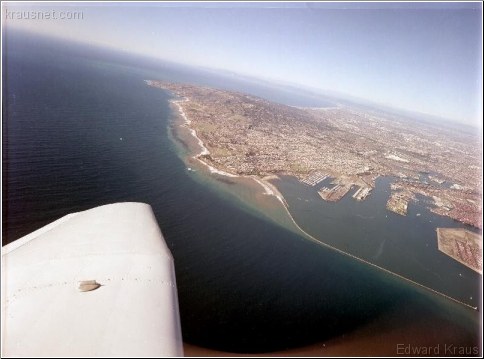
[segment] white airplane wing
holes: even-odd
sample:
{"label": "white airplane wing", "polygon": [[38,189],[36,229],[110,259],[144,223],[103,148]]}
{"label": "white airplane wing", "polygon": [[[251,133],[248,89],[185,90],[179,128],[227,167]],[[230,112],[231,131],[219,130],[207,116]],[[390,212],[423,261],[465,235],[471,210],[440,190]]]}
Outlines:
{"label": "white airplane wing", "polygon": [[182,356],[183,351],[173,259],[168,249],[149,205],[138,203],[120,203],[99,207],[83,212],[68,215],[2,248],[2,355],[9,356]]}

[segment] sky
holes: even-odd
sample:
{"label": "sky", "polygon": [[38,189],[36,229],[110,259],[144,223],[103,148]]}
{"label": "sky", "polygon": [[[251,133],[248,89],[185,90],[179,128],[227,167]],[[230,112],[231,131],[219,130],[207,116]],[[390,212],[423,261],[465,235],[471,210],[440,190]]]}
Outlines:
{"label": "sky", "polygon": [[[347,95],[398,108],[434,115],[467,124],[482,123],[482,5],[478,3],[405,3],[391,4],[367,3],[265,3],[205,3],[199,4],[121,3],[8,3],[2,2],[3,26],[22,29],[45,35],[114,48],[184,64],[226,70],[263,79],[281,81],[320,90],[326,93]],[[82,19],[18,19],[11,11],[55,11],[57,16],[66,11],[82,12]]]}

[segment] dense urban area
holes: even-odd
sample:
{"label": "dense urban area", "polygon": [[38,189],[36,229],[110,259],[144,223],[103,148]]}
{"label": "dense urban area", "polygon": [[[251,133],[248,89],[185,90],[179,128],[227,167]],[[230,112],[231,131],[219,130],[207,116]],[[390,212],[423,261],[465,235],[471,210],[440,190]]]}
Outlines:
{"label": "dense urban area", "polygon": [[480,158],[480,139],[475,132],[456,129],[454,125],[413,120],[407,117],[380,112],[359,110],[343,107],[321,108],[300,108],[273,103],[263,99],[243,94],[199,86],[152,81],[147,81],[148,85],[168,90],[178,98],[177,104],[190,121],[188,125],[208,150],[200,159],[220,170],[235,175],[251,175],[261,177],[280,175],[294,176],[307,185],[315,186],[328,178],[332,179],[331,185],[320,188],[318,192],[323,200],[338,201],[352,189],[355,200],[365,200],[374,187],[376,178],[383,176],[394,176],[387,208],[401,215],[406,215],[409,202],[423,199],[431,211],[478,228],[482,228],[480,195],[482,166]]}

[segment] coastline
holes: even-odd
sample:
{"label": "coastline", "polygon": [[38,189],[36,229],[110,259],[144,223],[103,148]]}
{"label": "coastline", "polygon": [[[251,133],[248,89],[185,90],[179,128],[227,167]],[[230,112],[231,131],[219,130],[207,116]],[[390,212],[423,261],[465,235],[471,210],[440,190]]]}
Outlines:
{"label": "coastline", "polygon": [[210,155],[210,152],[203,142],[198,136],[196,130],[190,127],[191,121],[186,115],[181,104],[181,103],[189,101],[188,97],[181,100],[172,100],[171,102],[177,106],[180,115],[184,120],[184,125],[196,140],[201,149],[200,152],[192,156],[192,158],[197,160],[208,168],[210,173],[233,178],[251,178],[264,189],[264,194],[274,196],[282,203],[287,206],[287,204],[281,193],[277,189],[274,185],[268,182],[269,177],[272,179],[279,178],[276,176],[268,176],[263,178],[260,178],[256,176],[246,176],[233,174],[216,168],[209,164],[200,157]]}
{"label": "coastline", "polygon": [[209,170],[210,174],[215,174],[231,178],[248,179],[258,184],[264,191],[262,195],[271,196],[278,200],[282,205],[286,214],[289,218],[294,228],[307,239],[318,245],[331,249],[343,255],[345,255],[368,265],[381,270],[386,273],[402,279],[408,284],[416,286],[419,289],[423,289],[427,292],[438,295],[455,303],[460,304],[477,312],[478,307],[474,307],[466,303],[412,280],[392,271],[382,267],[367,260],[356,256],[321,241],[307,232],[299,226],[292,215],[289,210],[289,206],[284,197],[274,184],[270,183],[269,180],[279,178],[274,175],[261,178],[256,176],[238,175],[227,172],[216,168],[204,161],[201,157],[206,155],[210,155],[210,152],[203,142],[198,136],[196,130],[190,127],[191,121],[186,115],[181,104],[190,100],[186,98],[179,100],[169,100],[178,108],[178,113],[183,120],[183,123],[178,125],[187,129],[195,140],[201,151],[193,155],[190,152],[189,156],[200,163]]}
{"label": "coastline", "polygon": [[[391,191],[397,195],[404,189],[413,196],[420,195],[429,199],[423,202],[425,207],[436,214],[481,229],[478,183],[475,171],[467,175],[467,169],[460,160],[447,169],[447,160],[431,161],[426,156],[419,158],[418,152],[409,152],[407,157],[395,147],[395,143],[389,133],[399,133],[406,127],[402,119],[394,123],[383,117],[372,118],[370,127],[377,132],[369,137],[358,137],[353,122],[361,113],[351,109],[342,110],[336,114],[323,114],[311,108],[302,108],[280,104],[255,97],[251,99],[245,97],[240,93],[195,85],[153,80],[144,80],[150,86],[166,90],[189,102],[177,101],[183,115],[190,115],[187,124],[198,131],[194,135],[202,139],[213,154],[200,157],[210,166],[211,171],[223,171],[225,176],[233,174],[250,175],[254,174],[259,178],[272,173],[294,176],[303,182],[312,182],[311,176],[317,175],[321,171],[336,182],[339,186],[323,189],[322,198],[328,201],[339,201],[352,185],[364,189],[356,199],[363,202],[378,177],[393,176],[395,185]],[[467,148],[468,141],[453,137],[453,133],[441,133],[449,143],[466,147],[465,163],[474,163],[475,155],[472,148]],[[434,131],[427,132],[428,128],[423,126],[421,136],[410,136],[413,145],[423,149],[431,141]],[[331,131],[322,137],[315,136],[312,141],[305,135],[320,132],[322,122],[327,129],[339,129],[338,135],[333,136]],[[361,144],[365,152],[354,151],[344,142]],[[437,151],[432,156],[445,159],[447,154]],[[381,126],[387,128],[381,136],[375,136]],[[402,199],[394,202],[393,206],[405,205]],[[233,100],[233,107],[225,106]],[[340,120],[331,120],[333,115]],[[479,165],[474,165],[472,169],[478,169]],[[197,140],[202,149],[204,144]],[[297,148],[297,157],[293,150]],[[460,170],[449,170],[454,167]],[[389,149],[381,152],[381,148]]]}

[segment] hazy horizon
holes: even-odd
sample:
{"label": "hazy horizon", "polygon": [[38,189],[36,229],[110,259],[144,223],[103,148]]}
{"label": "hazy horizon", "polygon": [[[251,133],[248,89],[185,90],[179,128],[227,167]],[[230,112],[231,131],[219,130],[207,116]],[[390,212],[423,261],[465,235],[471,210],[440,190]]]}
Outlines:
{"label": "hazy horizon", "polygon": [[[393,108],[441,118],[468,125],[482,126],[482,7],[480,3],[393,4],[358,3],[345,3],[346,9],[336,8],[337,3],[282,4],[276,3],[256,5],[251,3],[223,4],[99,3],[81,4],[75,3],[35,4],[1,3],[5,26],[51,37],[114,49],[189,66],[230,72],[242,76],[299,87],[323,94],[346,96]],[[81,12],[83,19],[57,20],[37,20],[21,18],[12,11],[34,11]]]}

